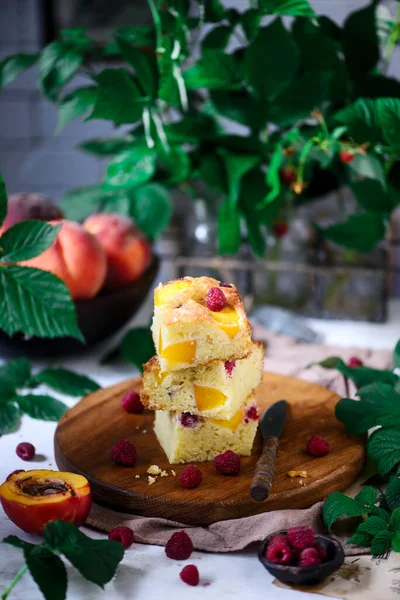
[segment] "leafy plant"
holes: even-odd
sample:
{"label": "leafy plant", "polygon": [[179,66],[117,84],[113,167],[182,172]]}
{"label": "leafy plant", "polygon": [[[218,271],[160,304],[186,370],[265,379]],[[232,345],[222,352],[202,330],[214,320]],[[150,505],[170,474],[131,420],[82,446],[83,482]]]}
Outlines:
{"label": "leafy plant", "polygon": [[142,372],[142,365],[146,363],[155,353],[154,345],[150,328],[148,327],[131,328],[124,336],[119,346],[111,350],[101,361],[104,364],[115,359],[122,358],[130,362],[138,368]]}
{"label": "leafy plant", "polygon": [[85,579],[94,583],[102,588],[114,577],[116,570],[124,555],[124,547],[117,542],[108,540],[95,540],[87,536],[72,524],[58,520],[45,526],[43,543],[37,544],[28,543],[13,535],[6,537],[3,542],[23,551],[25,564],[1,596],[5,600],[26,571],[29,570],[33,578],[46,600],[66,600],[68,580],[65,565],[60,555],[69,561],[73,566]]}
{"label": "leafy plant", "polygon": [[47,368],[33,376],[31,365],[24,357],[7,362],[0,367],[0,436],[16,430],[19,426],[22,415],[26,414],[33,418],[48,421],[58,421],[68,408],[64,403],[48,395],[32,393],[34,389],[43,384],[54,390],[70,396],[82,396],[100,388],[97,383],[85,376],[63,368]]}
{"label": "leafy plant", "polygon": [[[69,191],[62,202],[68,216],[80,220],[92,211],[120,211],[134,217],[154,240],[169,222],[171,211],[169,192],[180,188],[189,198],[215,191],[220,195],[218,230],[220,252],[233,254],[241,247],[243,230],[257,256],[265,253],[265,235],[277,219],[289,219],[295,208],[343,186],[351,187],[357,204],[353,214],[342,211],[340,220],[329,227],[316,223],[323,237],[354,251],[368,252],[384,238],[391,215],[399,200],[400,83],[386,72],[400,33],[400,10],[393,16],[377,0],[350,14],[341,27],[325,16],[317,16],[307,0],[264,0],[248,4],[243,12],[224,8],[219,0],[205,0],[196,4],[197,14],[189,10],[189,2],[178,0],[148,0],[154,24],[149,27],[132,26],[120,28],[102,49],[80,29],[67,29],[37,55],[17,54],[0,62],[0,85],[6,85],[37,61],[39,85],[42,94],[57,104],[59,111],[58,131],[73,119],[103,119],[129,130],[110,139],[93,139],[82,143],[80,149],[109,162],[101,184]],[[242,135],[230,134],[229,121],[245,126]],[[99,67],[105,56],[117,59],[118,66]],[[86,82],[71,90],[71,84],[78,75]],[[289,29],[283,22],[282,16],[294,17]],[[266,14],[273,18],[263,25]]]}

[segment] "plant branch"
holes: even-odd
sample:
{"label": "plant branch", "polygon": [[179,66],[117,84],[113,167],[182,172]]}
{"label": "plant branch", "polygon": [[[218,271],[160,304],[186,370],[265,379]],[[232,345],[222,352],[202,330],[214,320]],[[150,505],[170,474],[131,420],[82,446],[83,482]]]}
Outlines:
{"label": "plant branch", "polygon": [[155,3],[154,0],[147,0],[151,12],[155,27],[156,33],[156,51],[158,52],[162,46],[162,25],[160,15]]}
{"label": "plant branch", "polygon": [[6,600],[9,594],[28,569],[28,565],[24,565],[24,566],[17,574],[13,580],[3,593],[1,597],[1,600]]}

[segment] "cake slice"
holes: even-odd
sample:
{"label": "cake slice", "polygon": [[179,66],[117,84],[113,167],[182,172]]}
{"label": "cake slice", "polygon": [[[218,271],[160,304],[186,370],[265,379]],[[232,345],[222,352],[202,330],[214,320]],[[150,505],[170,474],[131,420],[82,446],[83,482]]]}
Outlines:
{"label": "cake slice", "polygon": [[[222,284],[213,278],[205,277],[194,278],[186,277],[157,286],[154,291],[154,315],[152,325],[152,332],[161,372],[178,370],[184,368],[197,366],[215,360],[231,361],[244,358],[249,355],[251,348],[251,329],[239,293],[233,284]],[[218,288],[225,298],[226,306],[220,310],[211,310],[207,306],[207,294],[211,288]]]}
{"label": "cake slice", "polygon": [[244,401],[260,383],[263,369],[263,357],[264,353],[262,344],[253,342],[249,356],[232,362],[216,361],[193,368],[182,369],[178,371],[160,373],[159,361],[156,355],[144,365],[142,397],[142,402],[148,409],[181,412],[187,412],[209,418],[228,420],[235,415]]}
{"label": "cake slice", "polygon": [[258,424],[258,416],[255,398],[251,395],[244,406],[239,409],[232,419],[226,421],[206,418],[188,413],[177,413],[166,411],[155,411],[154,429],[158,440],[171,464],[179,463],[208,461],[227,450],[231,450],[241,456],[247,456],[251,454],[252,447]]}

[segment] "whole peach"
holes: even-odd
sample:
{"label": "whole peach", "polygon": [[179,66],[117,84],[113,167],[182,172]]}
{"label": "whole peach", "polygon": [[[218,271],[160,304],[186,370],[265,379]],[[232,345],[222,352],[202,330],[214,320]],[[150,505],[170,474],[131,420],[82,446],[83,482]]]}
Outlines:
{"label": "whole peach", "polygon": [[85,522],[91,508],[91,490],[88,482],[85,477],[72,473],[47,470],[33,470],[12,473],[0,487],[0,500],[4,510],[12,522],[26,532],[34,534],[43,534],[45,525],[58,519],[80,526]]}
{"label": "whole peach", "polygon": [[63,218],[63,211],[57,206],[56,206],[50,198],[40,193],[35,192],[33,193],[24,192],[10,195],[8,199],[7,215],[0,229],[0,235],[9,228],[19,222],[33,219],[37,220],[46,221]]}
{"label": "whole peach", "polygon": [[107,257],[108,265],[105,286],[108,290],[118,289],[138,279],[150,264],[152,252],[150,244],[144,235],[134,224],[132,220],[119,214],[107,213],[93,215],[87,218],[83,225],[86,230],[95,235],[103,247]]}
{"label": "whole peach", "polygon": [[49,222],[55,225],[62,222],[62,226],[54,243],[42,254],[29,260],[20,262],[21,265],[36,268],[51,272],[65,282],[73,298],[77,299],[90,298],[95,296],[104,284],[107,268],[107,261],[105,253],[99,241],[87,231],[80,224],[66,220],[62,221],[57,220]]}

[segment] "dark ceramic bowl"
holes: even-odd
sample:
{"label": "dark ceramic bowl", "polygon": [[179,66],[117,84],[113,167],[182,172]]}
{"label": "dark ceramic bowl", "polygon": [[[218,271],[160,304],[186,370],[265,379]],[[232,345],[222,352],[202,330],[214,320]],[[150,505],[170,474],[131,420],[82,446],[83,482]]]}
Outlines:
{"label": "dark ceramic bowl", "polygon": [[72,337],[50,339],[32,338],[26,339],[22,334],[17,334],[11,337],[0,331],[0,352],[2,356],[10,356],[21,355],[36,357],[44,357],[65,355],[84,351],[108,338],[119,331],[123,326],[127,324],[140,308],[150,290],[158,271],[159,265],[159,260],[157,256],[153,256],[152,263],[139,279],[124,288],[108,293],[101,293],[92,299],[75,301],[78,323],[87,344],[83,344]]}
{"label": "dark ceramic bowl", "polygon": [[278,531],[266,538],[261,545],[258,556],[260,561],[271,575],[280,581],[287,584],[302,585],[311,585],[319,583],[328,577],[340,567],[344,562],[344,553],[341,544],[335,539],[326,535],[315,535],[316,541],[323,545],[327,553],[327,560],[316,567],[299,567],[287,565],[278,565],[268,561],[265,555],[268,545],[272,538],[278,535],[285,535],[287,531]]}

